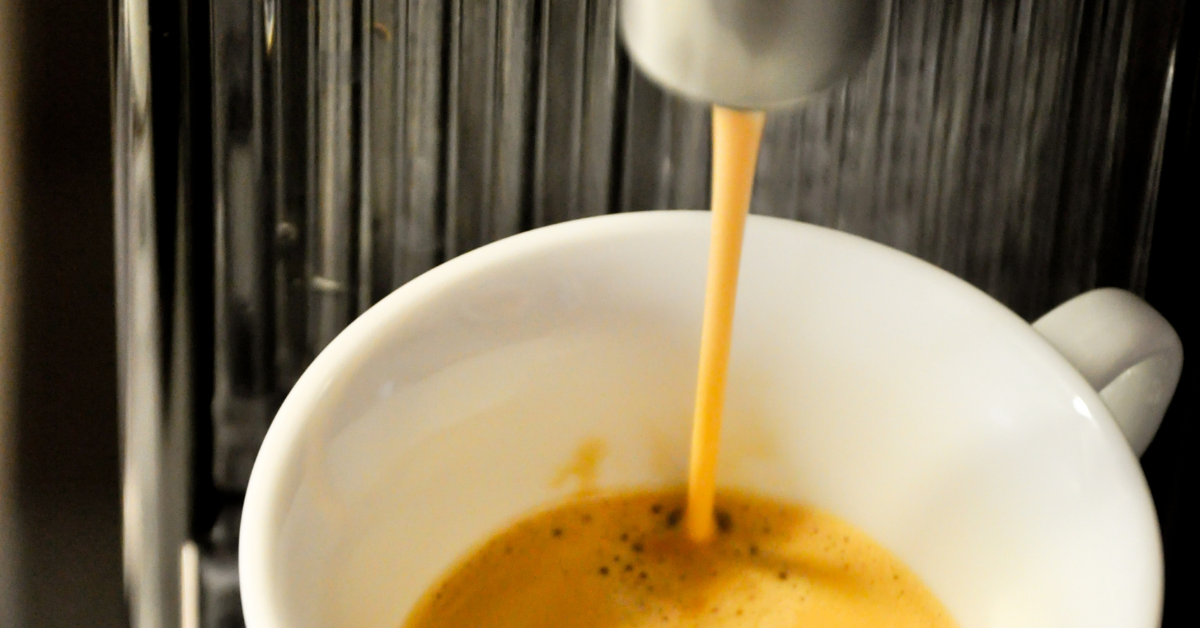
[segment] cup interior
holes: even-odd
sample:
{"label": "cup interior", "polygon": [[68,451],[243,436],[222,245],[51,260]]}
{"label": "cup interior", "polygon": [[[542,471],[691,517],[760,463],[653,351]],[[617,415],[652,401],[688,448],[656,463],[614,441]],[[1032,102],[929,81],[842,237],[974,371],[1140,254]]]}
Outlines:
{"label": "cup interior", "polygon": [[[399,626],[421,594],[469,550],[519,517],[570,498],[587,479],[564,473],[582,448],[600,452],[593,489],[674,487],[684,485],[709,233],[707,213],[672,211],[590,218],[525,233],[457,258],[397,290],[357,320],[316,359],[283,405],[267,437],[251,478],[242,525],[240,561],[244,608],[249,628]],[[825,508],[869,533],[919,574],[964,628],[1034,627],[1153,628],[1158,622],[1162,572],[1157,522],[1138,464],[1095,393],[1025,322],[971,286],[913,257],[836,231],[754,216],[747,225],[719,474],[720,485]]]}

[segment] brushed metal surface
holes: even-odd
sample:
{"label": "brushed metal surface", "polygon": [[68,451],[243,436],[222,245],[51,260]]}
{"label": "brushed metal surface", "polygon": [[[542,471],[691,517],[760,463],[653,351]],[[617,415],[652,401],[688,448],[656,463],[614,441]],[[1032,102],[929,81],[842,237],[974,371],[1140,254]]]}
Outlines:
{"label": "brushed metal surface", "polygon": [[[162,162],[176,165],[180,197],[162,201],[156,182],[155,140],[152,117],[149,10],[145,0],[123,0],[115,5],[112,126],[114,231],[115,260],[118,403],[120,422],[122,540],[125,589],[132,627],[139,628],[171,627],[179,625],[179,551],[188,533],[192,435],[192,390],[190,267],[185,251],[189,238],[185,193],[185,162],[176,155],[166,156]],[[239,285],[234,294],[256,293],[257,286]],[[182,135],[178,140],[181,154],[188,142]],[[253,184],[238,188],[254,190]]]}
{"label": "brushed metal surface", "polygon": [[733,107],[757,109],[779,109],[792,106],[856,73],[873,51],[888,2],[874,0],[621,0],[619,23],[625,47],[639,69],[667,89],[691,99]]}

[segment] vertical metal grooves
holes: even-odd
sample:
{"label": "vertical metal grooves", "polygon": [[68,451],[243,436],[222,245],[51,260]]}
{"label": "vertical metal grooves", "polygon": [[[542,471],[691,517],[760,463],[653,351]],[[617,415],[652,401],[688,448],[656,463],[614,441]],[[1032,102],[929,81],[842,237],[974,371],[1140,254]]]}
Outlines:
{"label": "vertical metal grooves", "polygon": [[263,5],[230,0],[214,0],[211,4],[212,36],[213,196],[215,221],[214,264],[214,393],[213,402],[214,482],[218,488],[233,489],[244,486],[273,410],[275,393],[274,305],[272,229],[276,210],[271,201],[275,188],[269,179],[276,171],[268,148],[272,143],[269,106],[270,80],[266,61]]}
{"label": "vertical metal grooves", "polygon": [[355,115],[354,126],[358,141],[353,169],[359,173],[356,183],[358,195],[356,209],[358,231],[355,243],[357,250],[355,315],[363,313],[376,299],[373,287],[374,264],[372,260],[375,248],[374,231],[376,227],[371,202],[372,171],[366,168],[372,157],[371,111],[372,91],[366,69],[370,67],[373,44],[373,8],[370,3],[362,3],[357,6],[358,17],[357,38],[359,44],[355,52],[354,78],[358,104],[354,109]]}
{"label": "vertical metal grooves", "polygon": [[443,7],[441,3],[418,0],[408,0],[408,13],[403,42],[409,46],[401,87],[405,100],[403,113],[404,143],[398,147],[397,159],[406,165],[398,192],[402,199],[398,206],[401,211],[401,222],[397,234],[402,266],[393,278],[393,285],[398,285],[434,266],[441,252],[439,246],[442,239],[438,229],[440,175],[438,171],[442,164],[443,113]]}
{"label": "vertical metal grooves", "polygon": [[495,82],[496,69],[497,3],[493,1],[453,0],[451,6],[447,101],[447,130],[445,167],[445,203],[446,223],[444,246],[445,256],[451,257],[477,247],[486,241],[485,228],[491,213],[494,170],[493,166],[496,119]]}
{"label": "vertical metal grooves", "polygon": [[320,351],[349,322],[355,309],[356,283],[354,279],[358,205],[356,201],[361,171],[356,169],[359,135],[354,126],[358,116],[358,89],[362,84],[355,70],[359,21],[356,17],[362,4],[349,0],[318,0],[315,15],[316,26],[311,58],[314,86],[308,91],[312,96],[309,112],[313,134],[310,140],[314,165],[313,197],[309,199],[308,237],[309,340],[312,352]]}
{"label": "vertical metal grooves", "polygon": [[[308,331],[307,250],[308,215],[310,147],[306,112],[308,103],[309,63],[307,43],[310,39],[308,7],[294,3],[272,0],[275,16],[268,53],[273,94],[272,112],[275,203],[273,224],[269,230],[274,252],[272,281],[275,293],[274,331],[275,337],[276,399],[296,381],[306,364],[309,353]],[[213,81],[219,80],[216,68]]]}
{"label": "vertical metal grooves", "polygon": [[578,204],[568,209],[572,218],[608,213],[611,208],[611,184],[616,126],[618,66],[617,44],[617,0],[594,0],[588,3],[584,33],[583,95],[580,140],[580,175]]}
{"label": "vertical metal grooves", "polygon": [[527,175],[532,133],[535,123],[532,107],[533,97],[533,71],[537,67],[534,52],[534,35],[537,16],[536,0],[498,0],[496,51],[493,61],[496,67],[495,102],[495,121],[492,164],[494,169],[489,207],[478,208],[483,212],[483,237],[487,242],[514,234],[530,221],[525,218],[531,215],[531,181]]}
{"label": "vertical metal grooves", "polygon": [[566,220],[579,210],[582,159],[580,152],[584,101],[587,12],[588,3],[574,0],[541,0],[540,27],[540,59],[538,77],[537,123],[535,133],[534,176],[532,205],[534,225],[539,226]]}

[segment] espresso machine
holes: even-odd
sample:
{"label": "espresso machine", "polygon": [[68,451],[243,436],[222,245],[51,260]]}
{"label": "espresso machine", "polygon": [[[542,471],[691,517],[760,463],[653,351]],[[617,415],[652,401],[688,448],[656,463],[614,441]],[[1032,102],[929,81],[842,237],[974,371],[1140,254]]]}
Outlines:
{"label": "espresso machine", "polygon": [[[751,0],[310,0],[302,4],[276,0],[116,0],[113,4],[113,108],[125,569],[131,625],[140,628],[241,626],[237,563],[239,510],[255,455],[275,411],[305,367],[350,321],[392,290],[446,260],[508,235],[556,222],[614,212],[708,207],[711,104],[769,108],[751,211],[832,227],[915,254],[973,283],[1030,320],[1088,288],[1113,285],[1142,294],[1175,324],[1186,345],[1192,329],[1180,288],[1189,253],[1183,227],[1188,162],[1195,158],[1196,5],[1185,0],[1022,0],[798,2]],[[1179,576],[1192,549],[1184,523],[1189,484],[1182,480],[1192,375],[1186,370],[1174,405],[1143,463],[1158,505],[1167,555],[1166,627],[1193,625]]]}

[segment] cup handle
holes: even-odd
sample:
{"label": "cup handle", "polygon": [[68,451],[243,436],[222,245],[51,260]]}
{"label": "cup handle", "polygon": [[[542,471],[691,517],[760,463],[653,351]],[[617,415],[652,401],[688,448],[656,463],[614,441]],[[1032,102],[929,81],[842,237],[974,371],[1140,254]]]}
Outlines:
{"label": "cup handle", "polygon": [[1180,378],[1184,354],[1180,338],[1170,324],[1151,306],[1130,292],[1112,288],[1103,288],[1084,293],[1062,304],[1033,323],[1033,327],[1073,365],[1099,394],[1136,454],[1140,456],[1154,437]]}

